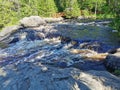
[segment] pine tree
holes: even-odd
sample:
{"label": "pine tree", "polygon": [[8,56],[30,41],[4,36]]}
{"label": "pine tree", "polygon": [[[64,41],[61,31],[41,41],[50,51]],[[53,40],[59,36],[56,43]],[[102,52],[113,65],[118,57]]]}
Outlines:
{"label": "pine tree", "polygon": [[38,13],[40,16],[49,17],[53,15],[53,14],[57,12],[57,8],[55,4],[54,0],[40,0],[38,3],[39,7],[38,5]]}
{"label": "pine tree", "polygon": [[54,0],[55,3],[58,10],[58,12],[63,12],[64,10],[64,5],[63,5],[66,0]]}
{"label": "pine tree", "polygon": [[79,16],[80,15],[80,11],[77,0],[65,0],[65,1],[61,3],[63,4],[61,4],[64,9],[65,17],[68,18],[75,18]]}
{"label": "pine tree", "polygon": [[38,15],[44,17],[49,17],[53,15],[55,12],[56,14],[57,8],[55,4],[54,0],[20,0],[21,2],[20,1],[21,7],[20,6],[21,17],[22,17],[34,15]]}

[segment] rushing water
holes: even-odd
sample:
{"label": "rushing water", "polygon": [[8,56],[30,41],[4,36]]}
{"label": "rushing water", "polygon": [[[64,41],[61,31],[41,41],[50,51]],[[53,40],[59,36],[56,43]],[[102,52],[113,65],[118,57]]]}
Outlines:
{"label": "rushing water", "polygon": [[[88,25],[84,24],[83,25],[77,24],[52,24],[44,26],[45,27],[42,26],[38,28],[34,29],[21,29],[15,32],[10,36],[4,40],[2,41],[4,42],[8,42],[8,47],[5,48],[0,50],[0,65],[1,67],[6,65],[23,63],[24,62],[29,62],[46,64],[51,65],[55,67],[67,68],[68,67],[74,67],[78,68],[82,70],[88,70],[92,69],[99,70],[105,70],[105,68],[103,64],[103,61],[96,61],[84,59],[83,57],[86,53],[80,54],[74,54],[70,52],[72,48],[73,49],[81,49],[83,50],[90,49],[97,52],[106,52],[111,49],[114,48],[119,47],[120,44],[118,36],[116,32],[113,33],[111,28],[98,23],[99,24],[92,24]],[[87,53],[89,55],[90,54],[91,56],[91,53]]]}

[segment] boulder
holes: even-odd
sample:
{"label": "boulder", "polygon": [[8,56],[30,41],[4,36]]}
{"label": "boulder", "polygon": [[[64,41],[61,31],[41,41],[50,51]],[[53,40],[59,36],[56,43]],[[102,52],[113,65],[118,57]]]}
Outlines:
{"label": "boulder", "polygon": [[38,16],[29,16],[31,17],[26,17],[20,20],[20,24],[25,27],[38,27],[38,26],[46,24],[45,20]]}
{"label": "boulder", "polygon": [[107,52],[110,54],[114,54],[118,52],[120,52],[120,48],[116,48],[118,49],[112,49]]}
{"label": "boulder", "polygon": [[116,48],[116,53],[112,54],[110,54],[108,55],[105,63],[106,67],[110,70],[114,70],[113,71],[117,69],[120,70],[120,48],[118,48],[117,50]]}

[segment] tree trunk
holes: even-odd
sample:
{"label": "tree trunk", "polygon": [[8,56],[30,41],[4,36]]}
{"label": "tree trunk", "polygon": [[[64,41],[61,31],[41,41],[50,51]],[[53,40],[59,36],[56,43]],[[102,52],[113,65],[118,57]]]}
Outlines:
{"label": "tree trunk", "polygon": [[95,9],[95,19],[97,15],[97,2],[96,0]]}

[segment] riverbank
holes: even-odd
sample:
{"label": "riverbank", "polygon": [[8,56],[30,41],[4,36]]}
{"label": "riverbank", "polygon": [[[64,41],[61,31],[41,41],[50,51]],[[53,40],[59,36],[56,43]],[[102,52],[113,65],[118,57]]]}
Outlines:
{"label": "riverbank", "polygon": [[[120,79],[107,71],[106,65],[108,64],[108,66],[112,65],[111,63],[105,62],[106,57],[102,58],[102,60],[98,58],[89,58],[85,56],[92,56],[90,55],[96,56],[102,53],[109,53],[108,50],[119,47],[119,41],[114,39],[117,37],[117,33],[112,32],[112,29],[107,26],[105,26],[101,23],[79,23],[75,23],[67,22],[63,23],[59,22],[49,23],[39,17],[29,17],[21,20],[19,26],[10,28],[7,28],[0,33],[0,37],[2,45],[6,44],[6,47],[1,47],[0,52],[0,88],[5,90],[9,89],[16,90],[40,90],[38,89],[45,90],[62,90],[60,89],[67,90],[76,90],[80,89],[85,90],[85,89],[96,90],[106,90],[104,89],[115,90],[113,89],[120,90]],[[120,68],[118,63],[117,68]],[[107,36],[109,35],[112,37],[111,38]],[[115,62],[119,63],[118,60]],[[113,37],[111,35],[115,34]],[[115,65],[112,66],[115,67]]]}

